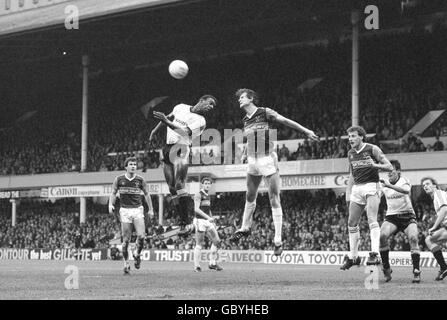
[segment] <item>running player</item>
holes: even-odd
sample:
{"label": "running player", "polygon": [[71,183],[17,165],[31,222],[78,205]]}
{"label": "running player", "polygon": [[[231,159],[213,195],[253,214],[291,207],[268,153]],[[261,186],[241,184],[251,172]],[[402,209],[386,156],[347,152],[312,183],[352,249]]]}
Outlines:
{"label": "running player", "polygon": [[436,181],[430,177],[426,177],[421,180],[422,187],[427,194],[431,196],[437,216],[435,223],[428,231],[429,235],[425,239],[426,244],[427,246],[433,254],[440,267],[439,275],[434,279],[437,281],[443,280],[447,275],[447,266],[442,253],[442,247],[447,241],[447,192],[439,189]]}
{"label": "running player", "polygon": [[249,235],[255,209],[258,190],[262,178],[265,177],[265,182],[268,187],[268,191],[270,202],[272,209],[272,216],[275,230],[274,243],[274,254],[278,256],[282,254],[282,218],[283,214],[280,201],[280,182],[277,157],[271,137],[271,133],[276,133],[272,129],[272,124],[280,124],[305,133],[307,137],[313,140],[319,140],[314,132],[304,127],[298,123],[283,116],[271,109],[267,108],[258,107],[258,96],[256,92],[250,89],[239,89],[236,93],[240,107],[246,114],[243,119],[244,125],[244,135],[247,140],[243,157],[246,157],[248,162],[246,199],[241,228],[234,233],[230,240],[236,243],[241,238]]}
{"label": "running player", "polygon": [[389,182],[382,180],[379,181],[384,185],[382,190],[387,202],[387,209],[385,219],[381,227],[380,234],[380,254],[383,265],[383,272],[387,283],[393,278],[391,276],[392,270],[389,263],[389,247],[388,240],[390,236],[402,230],[407,236],[409,240],[411,252],[411,256],[413,265],[413,283],[419,283],[421,273],[419,264],[420,260],[420,252],[418,242],[418,230],[416,220],[416,216],[412,204],[410,196],[411,192],[411,185],[409,181],[401,175],[401,166],[398,160],[390,160],[394,170],[388,173]]}
{"label": "running player", "polygon": [[380,236],[380,227],[377,218],[380,199],[379,170],[392,171],[393,167],[380,148],[375,145],[371,144],[365,142],[366,136],[365,130],[360,126],[353,126],[347,129],[348,137],[351,148],[348,153],[348,159],[350,166],[350,176],[346,192],[346,198],[349,209],[348,227],[350,252],[345,258],[344,263],[340,269],[346,270],[355,265],[360,265],[360,258],[358,255],[358,248],[360,235],[359,228],[359,222],[362,213],[366,206],[366,211],[370,230],[371,246],[371,250],[367,261],[367,265],[376,265],[380,264],[379,248]]}
{"label": "running player", "polygon": [[165,147],[163,149],[164,175],[172,197],[171,204],[175,207],[180,220],[180,230],[179,235],[185,235],[192,231],[192,225],[188,225],[188,213],[193,211],[192,199],[185,188],[188,168],[190,149],[193,139],[201,135],[206,126],[206,121],[204,116],[214,108],[217,104],[217,99],[211,95],[204,95],[199,100],[196,105],[192,106],[184,104],[180,104],[176,105],[171,113],[167,116],[161,112],[153,111],[154,117],[160,121],[156,127],[151,132],[149,140],[151,141],[162,124],[167,125],[167,139]]}
{"label": "running player", "polygon": [[144,194],[144,198],[148,206],[148,212],[151,219],[154,215],[153,208],[150,196],[146,189],[146,183],[143,178],[135,173],[137,168],[137,159],[134,157],[130,157],[125,160],[125,173],[116,177],[113,183],[112,192],[109,198],[109,213],[113,214],[115,210],[115,203],[118,191],[120,196],[120,207],[119,212],[121,224],[122,244],[122,248],[124,263],[124,274],[129,274],[130,268],[128,257],[128,248],[134,226],[137,235],[136,246],[136,253],[133,254],[136,269],[140,269],[141,259],[140,255],[144,245],[145,233],[145,225],[143,209],[143,197],[140,195]]}
{"label": "running player", "polygon": [[210,178],[206,177],[201,180],[201,190],[194,196],[195,212],[195,217],[193,222],[195,229],[195,236],[196,244],[194,250],[194,270],[197,272],[201,272],[200,261],[201,250],[204,245],[205,235],[208,235],[212,243],[211,248],[211,258],[209,264],[209,269],[220,271],[224,269],[217,264],[217,253],[220,241],[220,239],[214,223],[214,218],[212,215],[210,208],[210,198],[209,191],[212,182]]}

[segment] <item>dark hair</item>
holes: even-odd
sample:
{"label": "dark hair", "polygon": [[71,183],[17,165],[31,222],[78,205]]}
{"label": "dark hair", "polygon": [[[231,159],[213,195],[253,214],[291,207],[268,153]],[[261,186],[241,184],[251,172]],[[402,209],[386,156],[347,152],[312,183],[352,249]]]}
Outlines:
{"label": "dark hair", "polygon": [[239,99],[242,94],[245,93],[246,93],[247,97],[251,99],[253,99],[253,104],[257,105],[259,101],[259,99],[258,94],[254,91],[250,89],[245,88],[241,88],[236,91],[235,96]]}
{"label": "dark hair", "polygon": [[208,182],[212,183],[212,179],[209,177],[204,177],[201,179],[201,184],[202,184],[206,181],[210,181]]}
{"label": "dark hair", "polygon": [[359,136],[363,137],[363,141],[367,140],[366,139],[366,132],[364,128],[360,126],[352,126],[347,129],[347,133],[350,133],[355,131],[357,132]]}
{"label": "dark hair", "polygon": [[215,106],[217,106],[218,102],[218,100],[212,95],[207,94],[202,96],[199,99],[199,101],[209,99],[213,99],[215,102]]}
{"label": "dark hair", "polygon": [[390,162],[395,169],[400,171],[401,169],[401,165],[399,161],[397,160],[390,160]]}
{"label": "dark hair", "polygon": [[429,180],[433,183],[432,184],[436,186],[437,187],[438,187],[438,183],[437,182],[434,178],[427,176],[428,177],[423,177],[421,180],[421,186],[422,186],[424,181]]}
{"label": "dark hair", "polygon": [[131,162],[137,162],[137,158],[135,156],[131,156],[131,157],[126,158],[124,163],[124,167],[127,167],[128,163]]}

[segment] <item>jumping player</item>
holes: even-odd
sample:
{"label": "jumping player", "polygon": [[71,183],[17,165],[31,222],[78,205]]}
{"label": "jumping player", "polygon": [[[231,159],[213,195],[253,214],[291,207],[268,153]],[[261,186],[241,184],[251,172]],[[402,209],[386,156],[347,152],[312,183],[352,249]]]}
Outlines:
{"label": "jumping player", "polygon": [[418,242],[418,230],[416,220],[416,216],[412,204],[410,196],[411,190],[411,185],[409,181],[401,175],[401,166],[398,160],[390,160],[394,170],[388,173],[389,182],[382,180],[379,181],[384,185],[382,190],[387,202],[387,209],[385,219],[381,227],[380,234],[380,253],[383,265],[383,272],[387,283],[393,278],[391,276],[392,270],[389,263],[389,247],[388,240],[390,236],[402,230],[408,237],[411,249],[411,255],[413,266],[413,283],[419,283],[421,273],[419,264],[420,260],[420,252]]}
{"label": "jumping player", "polygon": [[272,212],[275,231],[274,242],[274,254],[278,256],[282,254],[282,218],[283,214],[280,201],[280,182],[277,155],[274,149],[273,140],[271,142],[272,124],[280,124],[305,133],[307,137],[313,140],[319,140],[313,131],[306,128],[298,123],[279,114],[275,111],[269,108],[258,107],[258,96],[256,92],[250,89],[239,89],[236,93],[240,107],[245,113],[243,120],[244,124],[244,135],[247,140],[243,157],[247,157],[248,167],[246,182],[247,186],[246,199],[241,228],[234,233],[230,240],[236,243],[241,238],[249,235],[256,204],[257,193],[262,178],[265,177],[265,182],[268,187],[268,191]]}
{"label": "jumping player", "polygon": [[[137,159],[134,157],[130,157],[125,160],[125,173],[116,177],[113,183],[112,193],[109,198],[109,213],[113,214],[115,210],[115,203],[118,191],[120,196],[120,207],[119,212],[121,224],[122,243],[122,247],[124,263],[124,274],[129,274],[130,268],[128,257],[128,248],[134,226],[137,235],[136,248],[136,253],[133,254],[136,269],[140,269],[141,259],[140,255],[144,245],[145,233],[145,225],[143,209],[143,198],[146,202],[149,210],[148,213],[151,218],[154,216],[153,208],[150,196],[146,189],[146,183],[143,178],[135,173],[137,166]],[[140,195],[144,194],[144,198]]]}
{"label": "jumping player", "polygon": [[358,255],[358,248],[360,235],[359,228],[359,223],[362,212],[366,208],[370,231],[371,245],[371,250],[367,261],[367,265],[376,265],[380,264],[379,250],[380,234],[380,227],[377,218],[380,199],[379,170],[392,171],[393,167],[380,148],[375,145],[371,144],[365,142],[366,133],[362,126],[353,126],[347,129],[348,137],[351,148],[348,153],[348,159],[350,166],[350,176],[348,182],[346,197],[349,209],[348,227],[350,252],[345,258],[344,263],[341,269],[346,270],[350,268],[354,265],[360,265],[360,258]]}
{"label": "jumping player", "polygon": [[185,235],[192,231],[191,229],[192,225],[188,225],[188,213],[193,210],[192,199],[185,188],[188,168],[190,150],[193,139],[201,135],[206,126],[206,121],[204,116],[214,108],[217,104],[217,99],[211,95],[203,95],[199,100],[196,105],[192,106],[184,104],[180,104],[176,105],[171,113],[167,116],[161,112],[153,112],[154,117],[160,121],[156,127],[151,132],[149,140],[151,141],[163,123],[167,126],[167,139],[165,147],[163,149],[164,175],[172,197],[171,204],[175,207],[180,219],[180,230],[179,235]]}
{"label": "jumping player", "polygon": [[435,280],[440,281],[444,279],[447,275],[447,266],[442,253],[442,245],[447,242],[447,192],[439,189],[436,181],[430,177],[426,177],[421,180],[422,187],[427,194],[431,196],[437,216],[435,223],[428,231],[429,235],[425,239],[426,244],[427,246],[433,254],[440,267],[440,270]]}
{"label": "jumping player", "polygon": [[220,241],[220,239],[214,223],[214,219],[210,209],[210,198],[209,191],[212,182],[210,178],[206,177],[201,180],[201,190],[194,196],[195,212],[195,217],[193,222],[195,230],[195,236],[196,244],[194,250],[194,270],[197,272],[201,272],[200,261],[201,250],[204,244],[204,240],[205,235],[209,236],[212,243],[211,248],[211,258],[209,264],[209,269],[220,271],[224,269],[217,264],[217,253]]}

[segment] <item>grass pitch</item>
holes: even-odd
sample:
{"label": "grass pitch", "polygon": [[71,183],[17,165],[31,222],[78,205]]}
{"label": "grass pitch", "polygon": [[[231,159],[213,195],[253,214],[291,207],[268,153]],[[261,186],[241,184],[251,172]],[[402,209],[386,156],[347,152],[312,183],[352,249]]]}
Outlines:
{"label": "grass pitch", "polygon": [[[194,273],[192,263],[180,262],[152,262],[142,261],[141,270],[135,270],[132,264],[131,275],[123,276],[123,265],[121,261],[41,261],[0,260],[0,299],[45,299],[100,299],[133,300],[138,299],[161,300],[317,300],[325,299],[334,300],[428,299],[447,299],[447,278],[440,282],[434,281],[438,270],[434,268],[422,269],[422,280],[420,284],[411,283],[412,277],[411,268],[393,268],[393,280],[386,284],[380,271],[378,289],[365,289],[365,280],[368,276],[364,267],[355,267],[347,271],[341,271],[338,266],[305,266],[228,263],[222,264],[224,270],[220,272],[208,270],[206,264],[202,262],[202,273]],[[71,275],[64,272],[69,265],[78,267],[79,272],[78,289],[70,290],[65,288],[66,278]]]}

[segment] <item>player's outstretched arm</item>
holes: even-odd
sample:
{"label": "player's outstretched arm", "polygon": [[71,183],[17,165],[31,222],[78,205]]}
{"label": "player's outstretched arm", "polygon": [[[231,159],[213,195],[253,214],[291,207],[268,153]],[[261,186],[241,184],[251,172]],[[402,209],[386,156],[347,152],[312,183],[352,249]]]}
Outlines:
{"label": "player's outstretched arm", "polygon": [[373,154],[379,163],[372,163],[372,167],[376,168],[380,170],[391,172],[393,170],[393,166],[384,154],[383,152],[379,147],[375,146],[373,148]]}
{"label": "player's outstretched arm", "polygon": [[266,108],[267,115],[269,119],[273,120],[278,123],[289,127],[298,131],[300,131],[307,135],[308,138],[312,140],[317,141],[319,140],[319,137],[313,131],[290,119],[281,115],[275,111],[271,110],[273,109]]}
{"label": "player's outstretched arm", "polygon": [[[163,123],[161,120],[151,132],[150,134],[149,141],[150,143],[153,139],[153,138],[162,125]],[[166,116],[168,119],[172,119],[174,116],[173,111],[168,115]]]}

